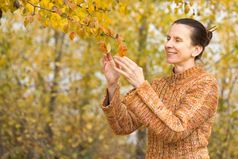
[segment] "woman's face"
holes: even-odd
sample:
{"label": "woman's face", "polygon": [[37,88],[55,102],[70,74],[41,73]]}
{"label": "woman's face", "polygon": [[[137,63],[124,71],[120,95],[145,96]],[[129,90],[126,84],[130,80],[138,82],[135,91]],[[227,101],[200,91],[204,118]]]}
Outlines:
{"label": "woman's face", "polygon": [[168,33],[167,37],[167,41],[164,45],[167,59],[167,62],[171,64],[184,65],[194,63],[194,57],[191,55],[194,55],[195,50],[195,46],[192,45],[191,36],[192,32],[192,28],[189,26],[182,24],[173,24]]}

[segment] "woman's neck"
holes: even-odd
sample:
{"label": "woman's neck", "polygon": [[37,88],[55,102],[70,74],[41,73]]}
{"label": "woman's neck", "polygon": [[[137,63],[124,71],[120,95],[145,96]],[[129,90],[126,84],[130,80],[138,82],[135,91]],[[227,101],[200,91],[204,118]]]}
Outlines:
{"label": "woman's neck", "polygon": [[175,74],[180,73],[181,73],[190,68],[191,68],[195,66],[195,63],[193,62],[189,63],[184,65],[185,64],[174,64],[174,73],[177,73]]}

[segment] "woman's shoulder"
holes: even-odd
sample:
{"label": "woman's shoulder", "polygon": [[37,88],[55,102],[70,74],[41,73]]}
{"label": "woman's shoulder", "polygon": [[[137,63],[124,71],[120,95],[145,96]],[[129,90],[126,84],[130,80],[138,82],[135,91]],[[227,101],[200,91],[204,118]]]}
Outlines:
{"label": "woman's shoulder", "polygon": [[218,90],[218,84],[217,80],[213,74],[207,71],[204,71],[203,73],[199,75],[191,81],[190,85],[189,83],[188,91],[190,90],[194,91],[194,89],[204,90],[205,88],[208,92],[209,89],[216,90]]}
{"label": "woman's shoulder", "polygon": [[217,83],[217,79],[216,79],[215,75],[205,70],[204,70],[202,74],[201,75],[197,77],[197,81],[205,81],[215,83]]}

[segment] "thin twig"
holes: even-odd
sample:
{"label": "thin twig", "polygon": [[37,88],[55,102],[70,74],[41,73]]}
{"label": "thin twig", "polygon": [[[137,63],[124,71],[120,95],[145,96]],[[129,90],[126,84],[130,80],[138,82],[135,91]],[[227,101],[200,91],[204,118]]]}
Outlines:
{"label": "thin twig", "polygon": [[57,12],[43,7],[38,6],[28,1],[26,2],[31,5],[35,8],[37,8],[48,11],[54,13],[55,13]]}

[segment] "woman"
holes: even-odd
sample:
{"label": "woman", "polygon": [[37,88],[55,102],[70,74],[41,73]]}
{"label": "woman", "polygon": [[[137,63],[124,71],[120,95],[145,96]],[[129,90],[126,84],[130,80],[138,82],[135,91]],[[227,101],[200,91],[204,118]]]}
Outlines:
{"label": "woman", "polygon": [[[103,70],[107,80],[108,84],[105,97],[102,102],[102,108],[106,116],[111,127],[116,134],[123,135],[131,133],[143,125],[148,128],[148,146],[146,155],[146,159],[208,159],[209,155],[207,147],[213,121],[218,103],[218,88],[216,79],[208,73],[200,66],[195,63],[200,59],[205,48],[209,43],[212,37],[212,31],[208,31],[201,23],[192,19],[186,18],[175,21],[172,25],[167,36],[167,41],[164,46],[167,57],[167,62],[174,65],[171,75],[160,78],[156,78],[150,83],[144,79],[143,70],[134,62],[128,58],[115,56],[114,61],[111,55],[104,56],[103,60],[104,66]],[[135,87],[122,98],[120,98],[120,88],[118,81],[121,74]]]}

